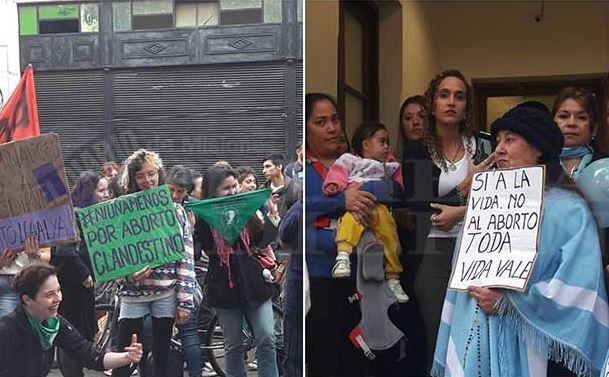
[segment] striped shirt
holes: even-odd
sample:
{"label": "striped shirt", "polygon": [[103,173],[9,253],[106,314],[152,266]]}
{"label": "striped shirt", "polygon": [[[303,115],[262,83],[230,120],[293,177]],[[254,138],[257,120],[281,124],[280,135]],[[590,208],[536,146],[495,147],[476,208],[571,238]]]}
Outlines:
{"label": "striped shirt", "polygon": [[194,268],[193,242],[192,235],[188,225],[188,221],[185,210],[181,205],[174,203],[182,237],[185,248],[185,257],[175,262],[164,264],[153,269],[149,277],[139,282],[133,283],[126,280],[121,281],[122,287],[120,294],[125,302],[145,302],[154,301],[168,296],[174,293],[174,290],[177,295],[177,304],[178,308],[184,309],[192,312],[194,310],[193,295],[196,282]]}

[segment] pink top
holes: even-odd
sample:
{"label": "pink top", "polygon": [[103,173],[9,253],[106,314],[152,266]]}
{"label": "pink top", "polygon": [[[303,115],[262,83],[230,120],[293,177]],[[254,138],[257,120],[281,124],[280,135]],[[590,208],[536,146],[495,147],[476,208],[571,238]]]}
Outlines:
{"label": "pink top", "polygon": [[[400,165],[393,156],[389,157],[388,161],[384,163],[373,159],[364,158],[348,153],[344,153],[338,158],[330,168],[324,181],[322,188],[323,192],[327,195],[333,195],[343,191],[352,186],[372,181],[380,181],[390,177],[398,183],[403,189],[402,173]],[[329,186],[335,184],[335,188]]]}

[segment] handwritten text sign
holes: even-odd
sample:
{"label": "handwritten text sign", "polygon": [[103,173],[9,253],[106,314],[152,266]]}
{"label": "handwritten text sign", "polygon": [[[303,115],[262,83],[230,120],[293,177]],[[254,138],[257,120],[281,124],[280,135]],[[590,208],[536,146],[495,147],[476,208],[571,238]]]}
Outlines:
{"label": "handwritten text sign", "polygon": [[545,169],[541,166],[506,170],[496,170],[478,173],[474,175],[467,205],[467,212],[463,225],[462,235],[458,248],[458,256],[452,272],[449,288],[458,289],[466,289],[470,286],[501,287],[520,291],[524,291],[536,259],[538,248],[538,237],[542,215],[542,204]]}
{"label": "handwritten text sign", "polygon": [[38,136],[2,144],[0,144],[0,251],[6,249],[19,249],[23,247],[26,238],[31,235],[36,235],[40,246],[51,246],[79,240],[65,172],[65,168],[58,136],[54,134],[45,134]]}
{"label": "handwritten text sign", "polygon": [[78,210],[78,214],[96,281],[101,282],[132,274],[147,266],[154,267],[177,260],[184,256],[184,246],[176,213],[168,188],[164,185],[101,203]]}

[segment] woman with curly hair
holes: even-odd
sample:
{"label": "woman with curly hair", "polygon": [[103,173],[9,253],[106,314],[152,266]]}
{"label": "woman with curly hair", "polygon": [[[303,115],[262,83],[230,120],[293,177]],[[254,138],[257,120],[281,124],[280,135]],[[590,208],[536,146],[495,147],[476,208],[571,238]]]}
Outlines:
{"label": "woman with curly hair", "polygon": [[[154,366],[154,376],[169,376],[168,365],[169,346],[174,320],[178,324],[185,324],[194,309],[193,296],[195,285],[192,236],[185,211],[181,205],[174,203],[176,213],[185,249],[184,257],[176,262],[167,263],[154,268],[146,267],[122,280],[120,293],[121,299],[118,332],[118,346],[121,348],[129,345],[131,334],[136,334],[142,339],[143,319],[149,314],[152,318],[152,351]],[[154,188],[163,183],[163,164],[157,153],[140,149],[127,158],[124,164],[124,169],[118,181],[120,187],[128,194]],[[130,375],[128,367],[113,369],[112,376],[117,377]]]}
{"label": "woman with curly hair", "polygon": [[428,371],[435,346],[443,301],[451,270],[452,255],[457,235],[461,228],[466,209],[465,204],[472,176],[477,171],[490,167],[493,162],[493,155],[483,161],[483,150],[475,135],[473,124],[473,97],[472,90],[463,74],[457,70],[446,70],[432,79],[425,94],[426,127],[421,140],[408,142],[404,148],[403,165],[406,205],[417,219],[413,249],[407,251],[407,264],[414,275],[414,294],[419,305],[425,340],[426,355],[420,355],[420,359],[427,359]]}
{"label": "woman with curly hair", "polygon": [[597,376],[602,368],[609,345],[609,314],[596,224],[585,199],[560,165],[560,157],[566,140],[549,113],[526,104],[520,104],[492,123],[491,130],[498,168],[506,169],[545,165],[545,173],[540,231],[538,236],[536,261],[524,292],[500,288],[468,287],[467,291],[447,290],[433,363],[432,376],[562,376]]}

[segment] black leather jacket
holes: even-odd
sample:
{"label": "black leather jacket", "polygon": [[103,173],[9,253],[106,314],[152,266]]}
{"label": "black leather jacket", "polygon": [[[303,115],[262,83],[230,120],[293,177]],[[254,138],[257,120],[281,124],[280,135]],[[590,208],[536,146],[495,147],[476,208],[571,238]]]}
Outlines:
{"label": "black leather jacket", "polygon": [[[25,309],[21,305],[10,314],[0,319],[0,377],[43,377],[47,375],[52,365],[54,353],[52,348],[47,351],[43,351],[39,342],[26,317]],[[64,318],[60,316],[60,329],[53,342],[54,346],[64,349],[72,355],[75,360],[80,360],[85,368],[103,371],[104,352],[98,351],[94,348],[92,343],[84,339],[74,327]]]}

